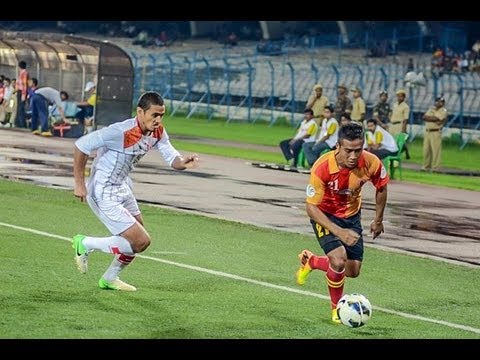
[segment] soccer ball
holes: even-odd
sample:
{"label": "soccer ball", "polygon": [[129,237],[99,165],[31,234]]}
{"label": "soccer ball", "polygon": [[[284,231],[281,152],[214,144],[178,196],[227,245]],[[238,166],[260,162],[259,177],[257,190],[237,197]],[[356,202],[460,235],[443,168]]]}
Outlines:
{"label": "soccer ball", "polygon": [[347,326],[355,328],[360,327],[364,325],[368,322],[371,317],[372,313],[372,307],[368,299],[364,296],[360,294],[353,293],[344,295],[338,302],[336,307],[338,315],[342,323]]}

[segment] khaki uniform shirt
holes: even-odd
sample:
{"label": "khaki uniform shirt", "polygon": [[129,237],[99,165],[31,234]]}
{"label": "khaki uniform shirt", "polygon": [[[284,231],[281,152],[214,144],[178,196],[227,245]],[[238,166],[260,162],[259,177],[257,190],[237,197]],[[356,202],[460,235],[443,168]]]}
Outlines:
{"label": "khaki uniform shirt", "polygon": [[[328,101],[329,101],[327,97],[323,95],[319,98],[315,98],[317,97],[315,95],[311,95],[308,100],[306,106],[307,104],[307,108],[310,105],[310,106],[314,113],[314,118],[321,119],[325,118],[324,117],[323,113],[325,107],[328,103]],[[312,105],[309,104],[313,104],[312,103],[314,104]]]}
{"label": "khaki uniform shirt", "polygon": [[393,124],[401,122],[405,120],[408,120],[409,116],[409,112],[410,110],[408,105],[404,100],[403,102],[399,104],[398,101],[394,103],[391,118],[391,123]]}
{"label": "khaki uniform shirt", "polygon": [[443,121],[441,124],[434,122],[425,122],[426,129],[430,130],[433,129],[441,129],[443,126],[448,115],[446,108],[442,106],[442,107],[438,109],[438,110],[434,107],[428,110],[426,113],[427,116],[434,116]]}
{"label": "khaki uniform shirt", "polygon": [[351,114],[351,120],[354,121],[361,121],[362,119],[361,115],[366,113],[366,106],[364,100],[360,97],[354,100],[353,104],[353,108]]}

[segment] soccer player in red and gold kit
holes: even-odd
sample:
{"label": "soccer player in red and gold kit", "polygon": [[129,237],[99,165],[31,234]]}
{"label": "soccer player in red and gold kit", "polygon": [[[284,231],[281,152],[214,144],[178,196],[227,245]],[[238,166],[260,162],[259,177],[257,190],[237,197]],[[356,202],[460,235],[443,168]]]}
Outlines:
{"label": "soccer player in red and gold kit", "polygon": [[326,278],[332,305],[332,322],[340,323],[336,309],[337,302],[342,297],[345,277],[355,277],[359,275],[363,257],[363,245],[361,219],[361,188],[367,181],[371,181],[376,189],[376,214],[369,227],[374,239],[384,231],[383,224],[383,216],[387,198],[387,185],[389,178],[383,165],[377,156],[363,150],[364,140],[364,132],[362,126],[354,123],[343,125],[339,130],[337,146],[336,150],[323,155],[316,161],[311,170],[311,175],[306,191],[306,209],[318,241],[327,256],[317,256],[308,250],[303,250],[299,255],[301,265],[296,275],[298,285],[303,285],[307,277],[313,269],[319,269],[326,272]]}

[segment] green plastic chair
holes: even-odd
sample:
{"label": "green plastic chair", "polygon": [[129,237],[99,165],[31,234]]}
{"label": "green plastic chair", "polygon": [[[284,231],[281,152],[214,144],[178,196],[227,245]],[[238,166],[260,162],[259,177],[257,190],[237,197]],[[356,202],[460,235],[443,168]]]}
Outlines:
{"label": "green plastic chair", "polygon": [[[302,148],[297,158],[297,164],[306,169],[309,169],[310,167],[305,156],[303,148]],[[325,149],[320,155],[321,156],[326,153],[332,150],[328,149]]]}
{"label": "green plastic chair", "polygon": [[402,161],[401,154],[409,135],[406,133],[400,133],[395,136],[395,140],[398,148],[398,154],[393,156],[388,156],[382,159],[385,168],[386,168],[391,179],[394,179],[395,167],[395,161],[399,162],[398,163],[398,167],[401,181],[402,177]]}

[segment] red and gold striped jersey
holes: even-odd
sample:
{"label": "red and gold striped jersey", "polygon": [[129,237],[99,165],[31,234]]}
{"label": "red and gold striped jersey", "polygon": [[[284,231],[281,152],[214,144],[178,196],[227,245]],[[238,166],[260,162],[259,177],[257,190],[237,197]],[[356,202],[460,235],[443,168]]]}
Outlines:
{"label": "red and gold striped jersey", "polygon": [[357,167],[350,169],[347,168],[339,169],[335,156],[339,150],[334,150],[320,157],[312,167],[309,183],[306,190],[307,195],[306,202],[310,204],[315,205],[323,212],[342,218],[346,218],[356,214],[361,209],[361,188],[367,181],[371,181],[376,188],[378,189],[384,186],[388,183],[389,179],[387,172],[379,158],[373,154],[364,150],[359,159]]}

